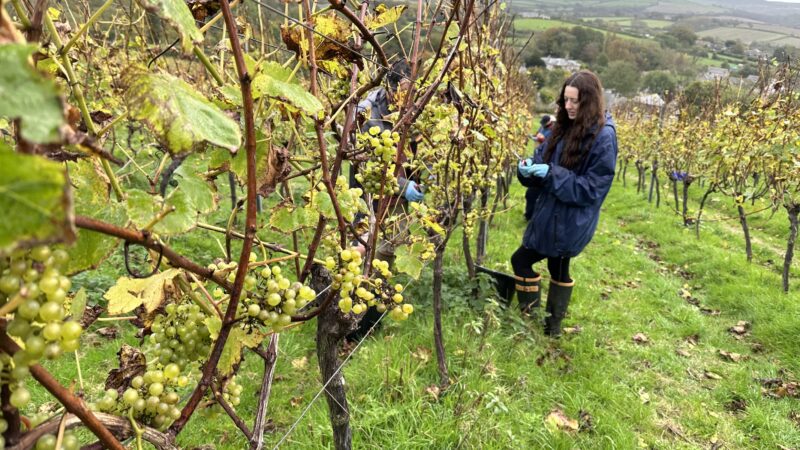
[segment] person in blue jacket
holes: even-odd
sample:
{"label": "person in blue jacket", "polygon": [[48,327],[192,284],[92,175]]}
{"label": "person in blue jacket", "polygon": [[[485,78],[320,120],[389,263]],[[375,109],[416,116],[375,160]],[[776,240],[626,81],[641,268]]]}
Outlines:
{"label": "person in blue jacket", "polygon": [[579,254],[590,241],[597,227],[601,205],[605,199],[613,181],[617,154],[617,143],[615,127],[611,116],[605,112],[601,82],[594,73],[584,70],[572,75],[565,81],[557,101],[559,107],[555,126],[549,138],[535,153],[533,157],[519,162],[517,176],[522,184],[537,191],[536,203],[519,248],[510,258],[515,274],[518,301],[523,313],[537,315],[541,297],[541,275],[533,270],[534,264],[546,258],[551,279],[546,302],[545,333],[556,338],[561,335],[561,323],[566,314],[574,285],[569,273],[570,260]]}
{"label": "person in blue jacket", "polygon": [[[550,136],[555,122],[551,115],[544,115],[540,121],[540,127],[535,136],[538,148]],[[526,206],[524,216],[526,221],[530,220],[533,210],[534,205],[536,200],[537,190],[533,188],[529,188],[526,192]]]}

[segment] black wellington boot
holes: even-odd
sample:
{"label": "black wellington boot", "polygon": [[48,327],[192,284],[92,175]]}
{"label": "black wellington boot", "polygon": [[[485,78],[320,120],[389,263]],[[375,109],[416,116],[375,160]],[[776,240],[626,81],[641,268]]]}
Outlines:
{"label": "black wellington boot", "polygon": [[514,277],[516,281],[515,285],[520,311],[526,315],[537,315],[538,313],[541,301],[541,295],[540,286],[541,276],[539,275],[532,278],[526,278],[515,275]]}
{"label": "black wellington boot", "polygon": [[561,323],[566,314],[568,306],[572,293],[574,285],[574,279],[567,283],[551,280],[547,298],[546,308],[548,315],[545,319],[544,330],[545,334],[552,337],[557,338],[561,336]]}

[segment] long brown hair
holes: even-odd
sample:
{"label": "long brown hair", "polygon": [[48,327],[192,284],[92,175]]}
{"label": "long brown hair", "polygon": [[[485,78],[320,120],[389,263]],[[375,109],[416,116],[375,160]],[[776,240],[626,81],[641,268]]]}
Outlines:
{"label": "long brown hair", "polygon": [[[599,79],[592,71],[582,70],[573,74],[564,82],[557,100],[558,109],[556,122],[548,145],[544,155],[544,161],[550,163],[557,145],[561,139],[565,140],[559,164],[566,168],[573,169],[580,163],[605,123],[603,92],[602,84]],[[574,120],[569,118],[565,107],[564,93],[567,86],[577,88],[579,105],[577,115]],[[590,137],[588,146],[584,149],[582,144]],[[587,135],[592,131],[592,136]]]}

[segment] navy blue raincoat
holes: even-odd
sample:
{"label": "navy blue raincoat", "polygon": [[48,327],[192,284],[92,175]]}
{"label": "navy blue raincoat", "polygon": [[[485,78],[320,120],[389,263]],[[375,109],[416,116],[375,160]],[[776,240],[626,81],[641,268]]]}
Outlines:
{"label": "navy blue raincoat", "polygon": [[[518,179],[523,185],[537,190],[538,194],[532,215],[524,235],[522,245],[542,255],[550,257],[572,257],[578,255],[590,241],[596,229],[601,206],[613,182],[618,148],[615,127],[610,115],[606,113],[606,123],[592,144],[591,135],[586,137],[583,145],[591,145],[588,153],[576,169],[570,170],[559,165],[564,142],[559,142],[549,164],[550,168],[545,178],[525,177],[518,173]],[[534,164],[543,164],[544,146],[535,151]]]}

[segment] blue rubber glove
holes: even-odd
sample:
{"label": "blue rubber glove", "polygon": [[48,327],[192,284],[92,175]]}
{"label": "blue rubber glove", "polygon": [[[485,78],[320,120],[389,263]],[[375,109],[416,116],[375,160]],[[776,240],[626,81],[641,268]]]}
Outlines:
{"label": "blue rubber glove", "polygon": [[549,165],[547,164],[533,164],[530,168],[533,175],[540,178],[544,178],[547,174],[549,170]]}
{"label": "blue rubber glove", "polygon": [[404,193],[404,197],[410,202],[419,202],[423,200],[424,196],[416,182],[409,180],[406,185],[406,188]]}
{"label": "blue rubber glove", "polygon": [[528,158],[519,162],[518,169],[519,173],[524,177],[531,177],[533,174],[532,170],[533,162],[532,158]]}

